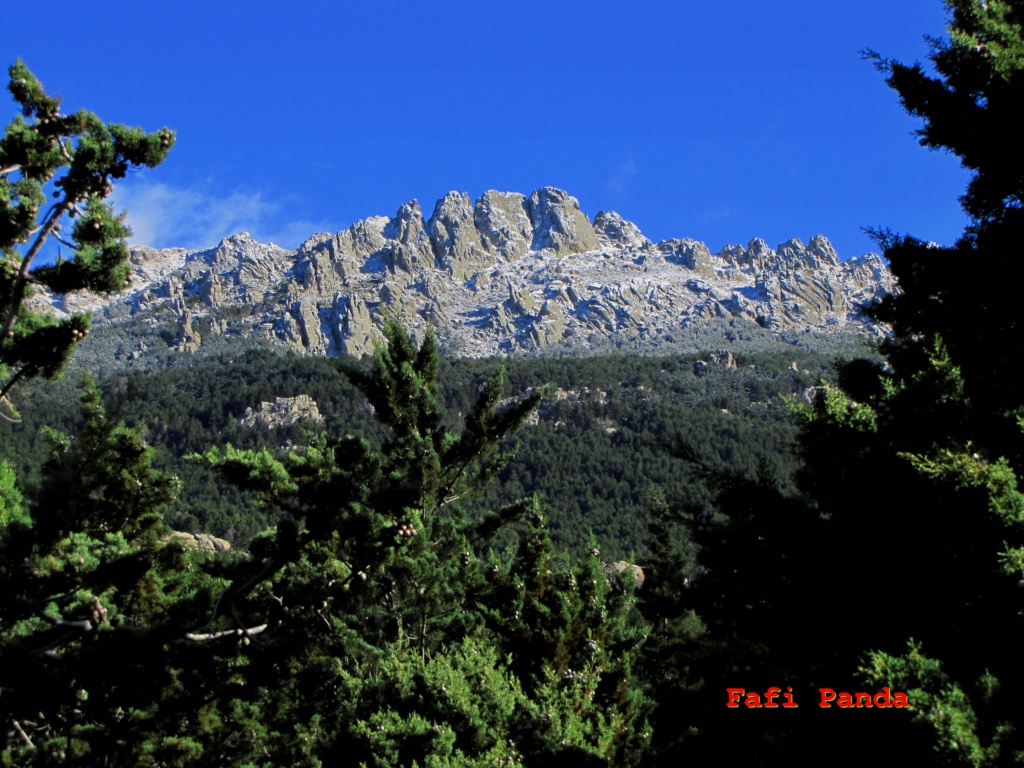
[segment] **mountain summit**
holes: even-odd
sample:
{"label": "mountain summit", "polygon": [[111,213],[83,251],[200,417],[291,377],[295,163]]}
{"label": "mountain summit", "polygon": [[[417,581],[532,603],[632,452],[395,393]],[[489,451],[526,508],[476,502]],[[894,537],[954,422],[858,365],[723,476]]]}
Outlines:
{"label": "mountain summit", "polygon": [[314,234],[295,251],[256,242],[246,232],[228,237],[214,248],[198,250],[135,248],[131,256],[135,269],[131,288],[102,304],[72,295],[49,303],[59,312],[94,310],[98,320],[116,323],[144,314],[152,324],[174,323],[178,330],[170,345],[194,351],[208,334],[264,338],[323,355],[370,352],[385,312],[400,315],[415,332],[433,324],[442,342],[461,354],[478,356],[555,347],[574,348],[612,345],[642,348],[675,341],[703,328],[727,326],[776,332],[801,330],[883,332],[862,315],[860,308],[894,290],[893,277],[878,255],[870,254],[841,262],[828,240],[819,234],[805,244],[794,238],[772,249],[760,238],[712,254],[703,243],[685,238],[653,243],[635,225],[613,212],[601,211],[591,220],[581,211],[577,200],[562,190],[546,187],[527,195],[489,190],[474,203],[466,193],[450,192],[436,203],[428,220],[415,200],[401,206],[394,216],[363,219],[342,232]]}

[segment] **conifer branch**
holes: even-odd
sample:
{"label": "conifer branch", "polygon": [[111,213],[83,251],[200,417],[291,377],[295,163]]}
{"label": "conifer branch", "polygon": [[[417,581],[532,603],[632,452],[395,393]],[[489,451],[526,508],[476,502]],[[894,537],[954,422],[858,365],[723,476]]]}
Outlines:
{"label": "conifer branch", "polygon": [[64,239],[54,231],[53,236],[57,241],[73,250],[77,251],[78,246]]}
{"label": "conifer branch", "polygon": [[3,401],[10,390],[24,374],[28,366],[23,366],[10,378],[0,391],[0,401]]}
{"label": "conifer branch", "polygon": [[230,636],[248,638],[264,632],[270,626],[264,622],[264,624],[248,628],[243,627],[235,629],[203,634],[191,633],[186,633],[186,639],[196,642],[203,642]]}
{"label": "conifer branch", "polygon": [[[12,329],[17,315],[23,302],[25,285],[29,282],[29,269],[33,260],[39,253],[46,240],[52,232],[63,211],[74,207],[72,202],[65,200],[63,204],[51,208],[52,213],[48,213],[44,224],[36,239],[22,260],[13,289],[8,315],[0,332],[0,348],[7,343],[8,334]],[[9,387],[0,392],[0,398],[5,393]]]}
{"label": "conifer branch", "polygon": [[63,138],[59,137],[57,139],[57,143],[60,148],[62,155],[70,164],[73,160],[65,145]]}
{"label": "conifer branch", "polygon": [[34,748],[35,746],[20,724],[17,720],[11,720],[14,728],[27,747]]}

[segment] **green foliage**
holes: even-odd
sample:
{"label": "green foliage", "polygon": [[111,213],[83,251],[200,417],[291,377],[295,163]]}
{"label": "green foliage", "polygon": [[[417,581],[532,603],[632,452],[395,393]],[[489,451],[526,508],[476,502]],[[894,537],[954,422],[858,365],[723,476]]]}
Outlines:
{"label": "green foliage", "polygon": [[[697,479],[658,447],[683,433],[699,454],[714,457],[752,474],[763,464],[789,489],[798,462],[786,451],[797,435],[783,401],[788,397],[800,399],[821,376],[832,376],[823,354],[785,348],[738,357],[738,368],[711,365],[698,377],[692,355],[650,358],[625,356],[505,361],[505,377],[516,392],[542,388],[547,381],[562,390],[539,407],[539,419],[499,443],[495,453],[516,456],[496,472],[495,481],[458,501],[471,519],[539,492],[544,503],[554,545],[580,556],[587,551],[590,532],[596,534],[608,559],[645,563],[649,558],[649,534],[643,521],[646,490],[660,486],[671,499],[692,492],[707,498]],[[203,464],[183,461],[184,455],[207,452],[211,446],[277,452],[282,446],[307,444],[315,433],[364,435],[373,442],[385,436],[361,393],[337,374],[334,361],[265,349],[234,349],[188,357],[188,365],[162,369],[116,371],[100,382],[108,396],[124,397],[123,419],[142,432],[155,451],[154,465],[181,478],[181,493],[167,521],[178,530],[209,532],[245,549],[252,537],[275,522],[280,510],[255,506]],[[71,382],[36,382],[21,424],[0,423],[0,454],[29,482],[49,451],[40,431],[48,422],[68,433],[78,428]],[[459,414],[470,413],[481,388],[493,374],[494,361],[440,359],[438,398],[445,426],[460,428]],[[239,417],[260,402],[306,394],[316,401],[325,422],[255,429],[239,426]],[[500,530],[495,547],[516,546],[515,532]],[[80,348],[77,360],[90,351],[98,331]]]}
{"label": "green foliage", "polygon": [[[24,302],[38,285],[60,294],[79,289],[108,293],[123,288],[129,277],[128,253],[123,239],[131,233],[105,200],[113,189],[113,179],[123,178],[130,167],[152,167],[161,163],[174,143],[174,133],[166,129],[146,135],[141,129],[106,123],[85,109],[67,116],[60,113],[60,98],[51,97],[20,59],[10,67],[9,89],[21,110],[0,138],[0,367],[0,377],[7,379],[0,389],[0,399],[6,398],[13,384],[23,377],[56,376],[66,363],[73,347],[89,333],[89,318],[83,313],[62,321],[44,313],[29,310]],[[32,265],[51,236],[74,253],[73,259],[31,270]],[[77,219],[68,238],[62,235],[64,218]],[[57,201],[41,213],[49,189]]]}
{"label": "green foliage", "polygon": [[0,538],[2,538],[4,530],[10,526],[15,525],[27,526],[31,523],[23,504],[23,497],[17,486],[14,472],[5,461],[0,461]]}
{"label": "green foliage", "polygon": [[113,759],[145,749],[169,672],[161,667],[168,654],[163,642],[181,634],[180,623],[193,624],[205,607],[201,594],[204,579],[192,575],[196,558],[162,541],[166,531],[159,512],[174,496],[176,481],[152,469],[150,452],[139,435],[108,417],[95,388],[87,386],[82,398],[85,426],[74,439],[53,432],[53,452],[19,516],[7,520],[0,536],[0,627],[0,653],[6,661],[0,679],[0,715],[10,731],[4,755],[21,764],[47,764],[101,754]]}
{"label": "green foliage", "polygon": [[[458,503],[495,475],[504,459],[496,446],[536,408],[542,396],[539,390],[505,404],[501,369],[487,380],[465,417],[452,424],[441,413],[437,377],[441,362],[431,335],[417,348],[397,321],[389,320],[369,373],[346,365],[346,372],[387,428],[380,442],[321,434],[277,459],[265,451],[228,449],[208,452],[206,459],[282,514],[276,528],[251,542],[251,560],[239,561],[201,634],[216,643],[240,629],[248,643],[233,650],[238,681],[223,693],[228,713],[220,730],[207,742],[205,757],[231,763],[317,765],[339,759],[366,765],[540,765],[572,755],[589,755],[603,764],[635,764],[645,749],[644,699],[632,678],[631,661],[643,634],[627,622],[632,589],[609,586],[594,555],[584,568],[549,568],[549,544],[535,504],[523,504],[469,518]],[[477,555],[495,531],[528,512],[534,521],[521,553],[499,564]],[[516,588],[525,574],[533,574],[532,598]]]}
{"label": "green foliage", "polygon": [[[886,388],[897,393],[906,415],[891,423],[890,450],[909,464],[933,496],[942,494],[961,503],[957,509],[941,506],[935,511],[969,521],[947,545],[957,564],[957,579],[973,585],[964,602],[968,619],[952,638],[940,638],[926,623],[908,633],[919,639],[903,657],[874,651],[867,674],[873,679],[898,683],[913,691],[918,718],[933,725],[939,751],[972,766],[1008,764],[1022,759],[1022,742],[1014,726],[1021,714],[1012,694],[1022,682],[1016,649],[1003,638],[1020,630],[1019,608],[1008,592],[1016,587],[1012,578],[1024,565],[1021,547],[1005,544],[1007,534],[1019,541],[1024,500],[1017,486],[1024,456],[1019,416],[1024,410],[1020,397],[1022,336],[1016,310],[983,301],[977,279],[1017,285],[1023,274],[1011,250],[1024,232],[1024,164],[1013,110],[1021,97],[1021,70],[1024,65],[1024,7],[1017,1],[980,2],[950,1],[950,37],[931,43],[935,76],[926,75],[921,67],[881,62],[908,112],[923,119],[921,144],[952,151],[973,174],[962,203],[973,223],[953,248],[931,248],[909,237],[886,237],[887,253],[904,292],[881,305],[876,314],[894,324],[894,340],[885,348],[894,368]],[[926,431],[927,440],[906,434],[939,411],[944,420]],[[981,683],[969,689],[955,680],[976,676]],[[966,261],[985,264],[984,271],[960,269]],[[944,658],[952,674],[941,671],[937,658]]]}
{"label": "green foliage", "polygon": [[[870,654],[868,667],[862,669],[863,676],[879,685],[890,685],[907,692],[916,721],[931,724],[937,739],[936,748],[955,756],[958,761],[978,768],[999,763],[1002,757],[1018,762],[1024,757],[1024,753],[1007,754],[1005,743],[1015,730],[1014,721],[1006,720],[990,725],[991,733],[982,735],[983,725],[970,694],[944,672],[940,662],[924,655],[920,646],[911,640],[908,651],[903,657],[876,652]],[[975,697],[985,710],[989,710],[999,692],[999,681],[986,669],[975,685]]]}
{"label": "green foliage", "polygon": [[[1017,306],[991,299],[991,285],[1019,285],[1024,277],[1016,254],[1024,231],[1024,161],[1015,114],[1022,97],[1020,67],[1024,59],[1024,4],[1008,1],[949,0],[950,35],[931,42],[933,73],[873,56],[910,113],[923,119],[921,144],[954,152],[974,174],[962,202],[973,223],[954,247],[943,247],[887,232],[878,233],[901,290],[869,310],[894,331],[878,348],[886,362],[854,361],[839,365],[836,386],[820,388],[812,404],[793,408],[800,424],[798,495],[791,495],[768,472],[746,473],[716,465],[690,450],[685,457],[719,481],[713,505],[684,507],[674,522],[695,532],[696,559],[673,583],[690,578],[690,597],[681,605],[652,602],[652,621],[694,609],[708,630],[696,638],[668,629],[650,645],[676,654],[674,680],[700,680],[714,692],[736,683],[753,690],[791,684],[797,701],[815,700],[815,685],[858,691],[867,683],[909,692],[915,718],[932,729],[909,729],[898,711],[843,721],[803,707],[776,721],[720,715],[697,719],[697,734],[683,744],[654,744],[661,757],[707,759],[728,739],[761,764],[815,764],[826,750],[841,751],[847,763],[866,762],[883,749],[888,760],[913,764],[958,762],[974,766],[1014,765],[1024,754],[1017,692],[1024,683],[1016,639],[1023,628],[1017,579],[1024,560],[1019,543],[1024,499],[1018,489],[1024,454],[1021,430],[1024,341]],[[691,552],[658,555],[669,566]],[[661,526],[673,517],[662,510],[653,519]],[[858,657],[872,648],[856,679]],[[656,561],[653,573],[672,575]]]}

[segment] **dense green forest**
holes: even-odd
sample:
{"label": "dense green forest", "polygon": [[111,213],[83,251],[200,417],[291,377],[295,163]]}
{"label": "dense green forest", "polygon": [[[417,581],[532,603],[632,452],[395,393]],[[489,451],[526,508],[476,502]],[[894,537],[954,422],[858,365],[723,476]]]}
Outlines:
{"label": "dense green forest", "polygon": [[[645,504],[656,488],[672,499],[710,499],[687,465],[673,456],[671,448],[681,442],[710,461],[752,476],[765,469],[793,491],[795,425],[789,415],[793,403],[813,396],[816,386],[832,376],[834,354],[871,353],[854,338],[821,342],[830,352],[810,352],[804,347],[776,344],[775,350],[741,355],[730,362],[728,353],[657,357],[611,356],[514,359],[504,362],[509,393],[552,385],[553,390],[538,408],[538,420],[507,439],[503,448],[515,457],[477,497],[465,501],[468,513],[479,514],[536,494],[548,509],[553,543],[579,555],[587,549],[593,533],[610,558],[647,562],[649,549]],[[182,478],[182,491],[167,521],[180,530],[211,533],[244,548],[252,537],[273,523],[266,510],[254,510],[240,491],[184,457],[217,445],[255,449],[304,444],[316,432],[384,437],[365,401],[334,361],[267,348],[210,354],[195,360],[179,352],[175,367],[110,373],[99,384],[111,408],[129,427],[138,428],[154,451],[154,466]],[[30,487],[50,450],[43,427],[50,424],[72,434],[80,428],[78,378],[73,372],[60,382],[39,383],[20,423],[0,423],[3,455]],[[457,432],[480,386],[500,363],[496,360],[443,359],[439,376],[444,419]],[[257,428],[240,426],[240,416],[261,402],[308,393],[316,402],[324,422]]]}
{"label": "dense green forest", "polygon": [[[104,200],[130,167],[159,165],[175,142],[174,134],[109,125],[85,110],[67,116],[21,61],[10,68],[10,90],[21,109],[0,140],[0,435],[0,711],[3,766],[610,766],[875,764],[999,766],[1024,762],[1019,638],[1022,631],[1024,417],[1020,311],[990,289],[1022,282],[1024,175],[1016,113],[1023,95],[1024,5],[1017,0],[950,0],[948,37],[931,40],[931,72],[868,53],[920,127],[920,144],[954,153],[973,174],[961,202],[972,223],[952,247],[878,231],[901,291],[866,310],[893,329],[876,351],[832,361],[802,347],[716,356],[547,358],[506,362],[444,359],[433,333],[416,341],[392,318],[372,359],[325,361],[257,349],[216,351],[187,365],[106,374],[100,383],[51,383],[90,332],[90,317],[56,318],[26,306],[31,287],[108,292],[127,280],[126,229]],[[265,399],[301,394],[316,398],[324,422],[264,431],[239,425],[239,417]],[[239,546],[213,555],[181,544],[171,530],[203,529],[229,535]],[[76,255],[58,268],[30,268],[49,237],[59,237]],[[607,567],[618,557],[643,562],[645,580]]]}

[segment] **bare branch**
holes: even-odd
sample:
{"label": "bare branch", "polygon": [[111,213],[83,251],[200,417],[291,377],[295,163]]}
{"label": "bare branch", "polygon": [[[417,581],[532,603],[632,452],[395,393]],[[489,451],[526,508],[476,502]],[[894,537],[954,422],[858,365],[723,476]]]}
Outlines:
{"label": "bare branch", "polygon": [[12,720],[13,725],[18,734],[26,745],[30,748],[34,748],[35,746],[20,724],[17,720]]}
{"label": "bare branch", "polygon": [[57,241],[66,246],[72,249],[77,251],[78,246],[75,245],[68,241],[64,239],[54,231],[53,236]]}
{"label": "bare branch", "polygon": [[[8,338],[7,334],[11,331],[24,298],[24,288],[29,280],[29,269],[33,260],[39,253],[43,245],[53,230],[64,210],[68,210],[73,204],[66,200],[62,203],[51,208],[39,234],[22,261],[15,284],[12,288],[12,299],[8,313],[0,332],[0,349],[6,344]],[[9,388],[9,384],[0,394],[0,398]]]}
{"label": "bare branch", "polygon": [[1,418],[10,423],[21,423],[22,419],[17,416],[17,410],[11,402],[9,398],[3,395],[0,399],[0,406],[7,407],[13,415],[9,415],[0,410],[0,418]]}
{"label": "bare branch", "polygon": [[70,163],[72,162],[72,158],[67,149],[62,138],[58,137],[57,142],[65,159]]}
{"label": "bare branch", "polygon": [[249,628],[240,628],[236,629],[204,634],[188,633],[185,635],[186,639],[197,642],[201,642],[218,639],[229,636],[242,637],[250,637],[262,633],[268,628],[268,623]]}
{"label": "bare branch", "polygon": [[15,164],[4,168],[0,168],[0,174],[6,174],[20,170],[21,166],[19,164]]}
{"label": "bare branch", "polygon": [[42,611],[37,611],[37,614],[48,622],[55,626],[64,627],[68,627],[85,631],[91,631],[93,627],[89,620],[68,621],[64,620]]}
{"label": "bare branch", "polygon": [[0,391],[0,401],[4,400],[8,392],[14,385],[25,373],[27,366],[25,366],[18,370],[8,381]]}

